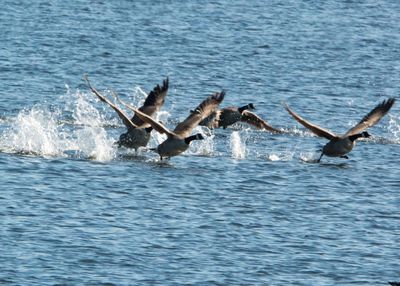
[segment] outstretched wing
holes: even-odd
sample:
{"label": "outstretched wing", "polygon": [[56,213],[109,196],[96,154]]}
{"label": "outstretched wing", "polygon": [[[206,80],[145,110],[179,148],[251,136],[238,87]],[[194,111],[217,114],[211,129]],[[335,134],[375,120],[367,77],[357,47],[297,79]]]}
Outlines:
{"label": "outstretched wing", "polygon": [[172,132],[162,124],[159,122],[158,122],[148,115],[144,113],[138,109],[131,107],[131,108],[140,119],[144,122],[151,125],[153,128],[153,129],[162,134],[166,134],[169,136],[175,136],[177,135],[173,132]]}
{"label": "outstretched wing", "polygon": [[266,121],[261,118],[256,114],[250,111],[246,110],[242,111],[241,122],[244,122],[249,124],[257,128],[262,129],[268,130],[268,131],[276,133],[282,133],[282,131],[277,129],[273,127]]}
{"label": "outstretched wing", "polygon": [[335,139],[339,137],[330,131],[326,129],[320,127],[307,121],[301,117],[289,108],[289,107],[285,102],[284,106],[285,108],[292,117],[301,124],[308,129],[318,136],[323,137],[329,140]]}
{"label": "outstretched wing", "polygon": [[[168,77],[163,81],[163,85],[161,87],[158,85],[149,93],[144,103],[139,109],[141,111],[146,114],[150,116],[153,116],[155,112],[159,111],[160,109],[163,105],[168,91],[169,85],[169,81]],[[140,127],[143,127],[140,125],[143,125],[143,121],[135,114],[131,119],[132,122]]]}
{"label": "outstretched wing", "polygon": [[174,130],[174,132],[180,136],[185,137],[189,136],[194,128],[204,119],[210,115],[218,106],[222,101],[224,99],[225,93],[223,90],[222,92],[213,94],[206,99],[198,106],[194,110],[190,111],[190,115],[183,121],[178,124]]}
{"label": "outstretched wing", "polygon": [[349,136],[360,133],[369,127],[370,127],[377,123],[391,108],[395,102],[395,98],[390,98],[388,99],[383,101],[379,104],[372,110],[355,126],[346,132],[345,136]]}
{"label": "outstretched wing", "polygon": [[126,114],[119,108],[115,105],[109,100],[104,96],[99,93],[91,84],[87,76],[88,75],[84,75],[84,80],[87,82],[88,86],[95,95],[102,101],[106,103],[113,109],[117,112],[118,115],[122,120],[127,129],[130,130],[137,128],[138,126],[132,122]]}

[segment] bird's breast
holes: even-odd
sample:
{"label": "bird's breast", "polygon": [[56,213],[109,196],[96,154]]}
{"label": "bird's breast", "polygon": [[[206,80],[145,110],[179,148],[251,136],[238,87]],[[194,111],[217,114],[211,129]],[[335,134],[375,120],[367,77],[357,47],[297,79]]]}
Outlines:
{"label": "bird's breast", "polygon": [[157,149],[160,156],[166,157],[170,157],[178,155],[185,151],[189,148],[189,145],[185,143],[184,139],[176,138],[169,138],[159,145]]}
{"label": "bird's breast", "polygon": [[342,156],[348,153],[352,150],[354,146],[354,142],[352,142],[349,138],[345,137],[347,138],[343,138],[336,140],[332,140],[326,144],[323,148],[323,153],[328,156],[337,157]]}

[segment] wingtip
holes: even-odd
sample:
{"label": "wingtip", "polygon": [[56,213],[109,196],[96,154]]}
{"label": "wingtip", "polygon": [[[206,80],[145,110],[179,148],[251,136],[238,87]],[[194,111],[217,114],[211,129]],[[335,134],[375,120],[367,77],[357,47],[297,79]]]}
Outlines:
{"label": "wingtip", "polygon": [[[96,94],[97,92],[97,90],[92,86],[91,82],[90,82],[87,74],[84,74],[83,77],[83,79],[86,83],[88,87],[92,92]],[[102,101],[104,100],[99,97],[101,101],[102,99]]]}
{"label": "wingtip", "polygon": [[387,104],[391,106],[389,107],[392,107],[396,101],[396,98],[392,97],[392,98],[387,99]]}
{"label": "wingtip", "polygon": [[219,93],[217,93],[217,99],[219,102],[223,102],[222,101],[224,98],[226,94],[226,92],[227,91],[223,90]]}
{"label": "wingtip", "polygon": [[392,107],[396,101],[397,100],[393,97],[391,98],[389,98],[382,101],[378,106],[379,107],[384,109],[386,111],[384,112],[388,112]]}
{"label": "wingtip", "polygon": [[221,92],[217,92],[213,94],[210,97],[209,95],[209,99],[210,99],[219,103],[221,103],[223,100],[225,96],[226,93],[223,89]]}
{"label": "wingtip", "polygon": [[166,79],[163,80],[163,90],[167,90],[169,87],[169,76],[167,76]]}
{"label": "wingtip", "polygon": [[286,101],[282,100],[281,103],[285,109],[289,112],[290,110],[289,106]]}
{"label": "wingtip", "polygon": [[88,74],[84,74],[83,77],[83,79],[90,88],[90,82],[88,78]]}

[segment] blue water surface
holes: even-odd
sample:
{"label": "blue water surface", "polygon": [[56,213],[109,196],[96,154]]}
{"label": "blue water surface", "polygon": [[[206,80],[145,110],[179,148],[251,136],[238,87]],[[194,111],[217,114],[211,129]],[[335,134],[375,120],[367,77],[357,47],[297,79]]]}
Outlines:
{"label": "blue water surface", "polygon": [[[400,2],[388,0],[378,1],[243,1],[237,0],[171,1],[14,1],[4,0],[0,13],[0,285],[387,285],[388,281],[400,281],[400,147],[400,108],[397,103],[378,124],[368,130],[374,137],[359,142],[347,159],[324,157],[319,165],[314,162],[326,140],[314,136],[291,118],[281,105],[285,101],[302,116],[335,132],[344,133],[381,101],[399,95],[400,77]],[[255,112],[274,126],[289,133],[276,135],[241,124],[224,130],[195,129],[208,137],[202,142],[195,142],[189,151],[166,162],[149,150],[134,151],[116,148],[113,143],[125,129],[115,112],[95,98],[82,79],[85,73],[100,91],[111,98],[112,90],[136,106],[153,87],[169,76],[170,88],[159,118],[171,129],[206,97],[217,91],[226,90],[223,106],[239,106],[252,102],[256,107]],[[150,147],[154,147],[165,138],[153,132]]]}

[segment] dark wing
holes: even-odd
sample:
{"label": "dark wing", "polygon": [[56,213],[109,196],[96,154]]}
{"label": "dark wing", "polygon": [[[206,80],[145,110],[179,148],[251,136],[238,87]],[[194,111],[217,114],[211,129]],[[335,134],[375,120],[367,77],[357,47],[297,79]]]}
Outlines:
{"label": "dark wing", "polygon": [[169,136],[175,136],[177,135],[173,132],[172,132],[162,124],[159,122],[158,122],[148,115],[144,113],[138,109],[131,107],[132,109],[135,113],[143,122],[148,124],[152,126],[154,128],[153,129],[162,134],[166,134]]}
{"label": "dark wing", "polygon": [[335,139],[339,138],[339,137],[330,131],[326,129],[324,129],[318,126],[307,121],[291,110],[287,104],[284,105],[285,108],[293,118],[305,127],[312,131],[312,132],[318,136],[323,137],[329,140]]}
{"label": "dark wing", "polygon": [[268,131],[276,133],[282,133],[282,131],[274,128],[267,122],[261,118],[256,114],[250,111],[246,110],[242,111],[241,122],[244,122],[249,124],[257,128],[262,129],[268,130]]}
{"label": "dark wing", "polygon": [[[144,103],[139,109],[141,111],[146,114],[150,116],[152,116],[158,111],[159,111],[163,104],[164,104],[165,98],[167,94],[169,86],[169,81],[168,77],[163,81],[163,85],[161,87],[158,85],[149,93]],[[133,123],[139,126],[143,125],[143,121],[136,115],[134,115],[131,120]]]}
{"label": "dark wing", "polygon": [[206,99],[198,106],[192,111],[190,111],[190,114],[185,120],[178,124],[174,130],[174,134],[175,133],[183,137],[189,136],[194,128],[204,119],[210,115],[218,106],[222,102],[223,98],[224,100],[225,92],[223,91],[219,93],[216,93]]}
{"label": "dark wing", "polygon": [[169,78],[167,77],[163,82],[162,88],[158,85],[150,92],[145,101],[143,105],[143,107],[148,106],[153,106],[158,107],[158,110],[164,104],[165,98],[167,94],[169,86]]}
{"label": "dark wing", "polygon": [[88,79],[87,75],[84,75],[84,80],[87,82],[88,86],[95,95],[102,101],[106,103],[117,112],[118,115],[122,120],[127,129],[130,130],[137,128],[138,126],[132,122],[126,114],[119,108],[115,105],[109,100],[104,96],[102,95],[93,87]]}
{"label": "dark wing", "polygon": [[371,111],[355,126],[348,131],[345,135],[345,136],[349,136],[360,133],[369,127],[370,127],[377,123],[391,108],[395,102],[395,98],[390,98],[388,99],[383,101],[379,104]]}

